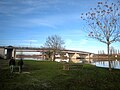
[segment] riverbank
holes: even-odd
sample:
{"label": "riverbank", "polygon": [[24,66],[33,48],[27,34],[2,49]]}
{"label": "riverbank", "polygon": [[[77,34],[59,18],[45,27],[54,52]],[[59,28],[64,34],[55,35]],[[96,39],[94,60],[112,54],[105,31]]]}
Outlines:
{"label": "riverbank", "polygon": [[47,90],[87,90],[120,90],[120,70],[113,70],[110,72],[107,70],[109,69],[99,68],[93,65],[87,64],[83,64],[83,68],[80,70],[63,70],[62,63],[47,61],[28,61],[30,60],[24,61],[23,73],[19,74],[18,71],[18,69],[16,68],[14,73],[12,74],[10,74],[8,65],[8,61],[4,60],[0,60],[0,82],[1,82],[0,86],[0,90]]}

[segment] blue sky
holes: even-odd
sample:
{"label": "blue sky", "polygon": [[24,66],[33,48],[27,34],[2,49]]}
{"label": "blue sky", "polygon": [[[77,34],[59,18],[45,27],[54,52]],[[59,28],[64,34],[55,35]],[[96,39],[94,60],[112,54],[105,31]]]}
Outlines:
{"label": "blue sky", "polygon": [[[24,46],[41,47],[45,42],[47,37],[53,35],[59,35],[65,42],[66,49],[71,49],[75,50],[86,51],[96,53],[100,50],[105,50],[106,52],[106,45],[93,39],[90,39],[84,29],[87,28],[85,24],[81,18],[80,17],[81,13],[83,13],[89,11],[91,7],[96,7],[98,1],[106,1],[104,0],[0,0],[0,44],[1,46],[6,45],[20,46]],[[120,45],[119,43],[115,43],[111,45],[117,49],[119,49]],[[111,2],[115,2],[118,0],[108,0]]]}

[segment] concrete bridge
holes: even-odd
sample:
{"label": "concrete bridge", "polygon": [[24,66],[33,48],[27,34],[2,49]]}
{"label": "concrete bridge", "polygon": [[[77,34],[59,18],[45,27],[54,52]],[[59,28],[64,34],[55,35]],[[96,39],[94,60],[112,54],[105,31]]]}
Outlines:
{"label": "concrete bridge", "polygon": [[[25,57],[29,58],[33,57],[31,58],[35,58],[39,59],[44,60],[46,59],[46,54],[44,53],[48,51],[51,49],[45,48],[40,48],[26,47],[20,47],[6,46],[0,46],[0,56],[4,58],[5,59],[11,59],[9,58],[14,57],[16,59],[20,58],[22,54],[22,58],[26,58]],[[80,62],[80,59],[86,59],[88,61],[93,57],[93,53],[81,51],[73,50],[69,50],[63,49],[65,50],[61,50],[61,52],[64,52],[64,56],[66,57],[65,61],[66,60],[71,61],[76,63]],[[55,55],[56,60],[61,60],[61,61],[63,60],[64,62],[64,59],[61,59],[61,56],[58,54]],[[25,53],[29,53],[27,55],[23,54]],[[30,54],[31,53],[33,54]]]}

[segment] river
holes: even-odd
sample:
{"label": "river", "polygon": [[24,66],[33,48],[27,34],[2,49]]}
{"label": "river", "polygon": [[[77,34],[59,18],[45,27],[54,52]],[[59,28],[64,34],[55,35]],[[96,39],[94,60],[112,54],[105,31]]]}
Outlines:
{"label": "river", "polygon": [[[109,67],[109,62],[107,61],[95,61],[90,64],[92,64],[97,66],[98,67],[110,68]],[[120,60],[114,60],[116,61],[111,61],[111,67],[114,69],[120,69]]]}

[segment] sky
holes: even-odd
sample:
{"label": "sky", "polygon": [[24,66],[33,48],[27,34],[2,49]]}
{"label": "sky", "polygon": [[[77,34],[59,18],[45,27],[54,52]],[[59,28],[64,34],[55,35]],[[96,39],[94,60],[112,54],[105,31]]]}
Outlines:
{"label": "sky", "polygon": [[[85,51],[94,53],[98,53],[98,50],[102,50],[107,51],[106,44],[100,42],[96,40],[92,39],[88,37],[88,33],[84,31],[85,27],[87,29],[86,25],[80,17],[81,13],[84,13],[97,6],[97,2],[100,1],[106,1],[104,0],[0,0],[0,46],[6,46],[10,45],[15,46],[39,47],[43,46],[45,42],[47,37],[53,35],[58,35],[64,40],[66,49],[75,50]],[[116,49],[119,49],[120,45],[120,43],[115,43],[110,45]],[[111,2],[117,2],[117,0],[108,0]]]}

